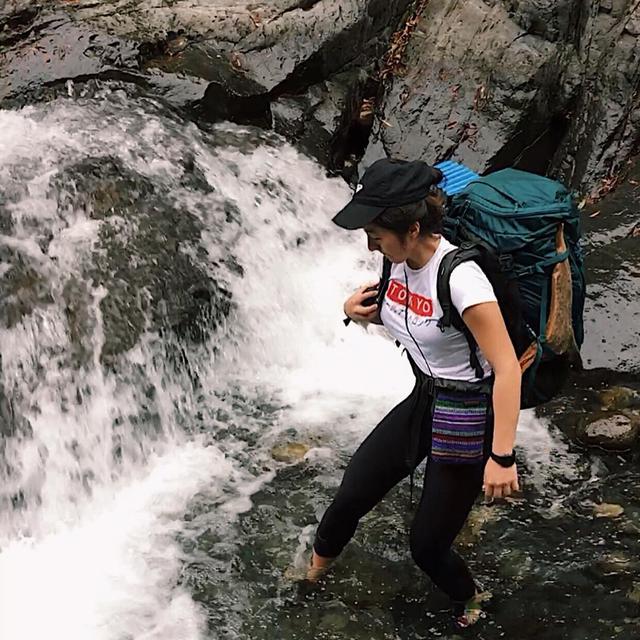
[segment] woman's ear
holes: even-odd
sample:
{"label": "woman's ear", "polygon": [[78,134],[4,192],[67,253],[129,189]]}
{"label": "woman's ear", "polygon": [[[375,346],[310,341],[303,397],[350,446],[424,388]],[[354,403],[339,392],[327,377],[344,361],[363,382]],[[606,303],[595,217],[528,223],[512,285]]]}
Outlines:
{"label": "woman's ear", "polygon": [[420,222],[416,221],[410,227],[408,233],[409,233],[409,237],[413,240],[417,239],[420,233]]}

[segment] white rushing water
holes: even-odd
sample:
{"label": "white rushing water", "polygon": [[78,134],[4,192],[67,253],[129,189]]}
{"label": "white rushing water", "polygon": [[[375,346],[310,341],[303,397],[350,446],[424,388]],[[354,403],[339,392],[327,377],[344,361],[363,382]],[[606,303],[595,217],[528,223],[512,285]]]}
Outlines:
{"label": "white rushing water", "polygon": [[[248,460],[265,458],[280,433],[293,428],[301,439],[319,431],[325,434],[325,450],[340,442],[354,443],[411,387],[410,371],[396,348],[380,334],[342,326],[342,300],[351,289],[375,276],[377,261],[367,256],[364,238],[334,229],[329,219],[350,196],[346,186],[283,143],[225,145],[224,134],[240,140],[250,135],[232,127],[219,127],[217,139],[162,113],[153,103],[106,90],[101,96],[79,101],[64,100],[12,112],[0,112],[0,203],[13,226],[0,234],[1,255],[31,267],[25,288],[39,286],[42,291],[29,312],[0,330],[2,384],[13,413],[24,420],[16,433],[5,435],[0,455],[0,636],[1,640],[183,640],[206,637],[205,614],[178,582],[185,553],[178,540],[186,533],[184,516],[193,500],[202,496],[219,511],[209,516],[233,538],[233,519],[251,507],[251,495],[273,476]],[[122,231],[123,242],[137,231],[134,219],[94,219],[86,208],[61,205],[65,191],[73,192],[74,185],[55,183],[64,170],[85,159],[116,157],[123,167],[166,189],[172,206],[201,219],[204,254],[186,242],[182,248],[232,293],[234,306],[227,321],[206,344],[187,346],[190,369],[198,375],[198,386],[164,362],[166,340],[150,332],[112,368],[100,364],[105,335],[100,302],[110,295],[108,283],[95,283],[85,274],[101,248],[100,235],[107,224]],[[85,304],[88,357],[78,365],[69,357],[74,350],[66,290],[72,282]],[[198,192],[183,185],[184,157],[190,157],[213,190]],[[247,441],[233,435],[220,411],[259,442],[249,451]],[[267,420],[242,410],[265,400],[277,408]],[[240,213],[240,222],[225,222],[224,206],[231,201]],[[221,266],[231,253],[244,272]],[[12,304],[28,292],[17,287]],[[206,429],[193,427],[197,413]],[[541,433],[529,419],[527,432]],[[0,278],[12,269],[5,261]],[[246,404],[231,402],[240,393]]]}
{"label": "white rushing water", "polygon": [[[145,110],[149,105],[115,92],[79,104],[67,101],[0,114],[0,179],[13,228],[0,237],[0,246],[27,263],[46,291],[30,313],[0,332],[3,386],[14,412],[29,424],[4,440],[0,524],[0,639],[7,640],[63,639],[194,639],[204,636],[204,614],[177,582],[183,555],[177,539],[183,528],[182,517],[194,496],[204,494],[226,514],[227,521],[250,506],[250,496],[270,477],[241,468],[242,441],[208,436],[188,435],[178,425],[196,404],[188,378],[175,373],[162,363],[162,340],[151,336],[121,358],[117,374],[99,364],[104,338],[100,301],[109,294],[108,284],[98,286],[81,276],[100,247],[100,228],[119,221],[91,219],[90,211],[61,205],[61,191],[74,185],[52,186],[64,169],[87,158],[116,157],[126,168],[168,188],[174,203],[201,217],[204,226],[202,243],[209,253],[201,265],[220,278],[213,265],[231,250],[245,275],[224,274],[236,307],[213,345],[193,347],[191,362],[200,375],[199,404],[213,410],[224,404],[224,393],[240,389],[246,397],[274,398],[285,408],[266,426],[246,415],[244,426],[263,437],[265,453],[280,429],[295,423],[302,433],[320,423],[339,431],[346,412],[356,410],[359,418],[343,426],[362,431],[381,407],[389,406],[407,389],[407,371],[390,342],[342,327],[340,308],[346,291],[375,274],[376,261],[363,263],[363,241],[339,233],[330,225],[330,215],[348,198],[348,189],[338,180],[327,180],[321,169],[286,145],[264,146],[243,153],[231,147],[213,148],[196,128]],[[89,357],[78,370],[68,359],[73,349],[64,292],[70,280],[81,280],[90,324]],[[183,168],[177,160],[191,154],[215,192],[200,193],[180,187]],[[235,202],[242,216],[241,224],[221,226],[223,201]],[[141,406],[149,407],[156,424],[152,434],[140,427]],[[280,190],[271,198],[260,183],[269,180]],[[391,376],[383,378],[375,373],[381,361]]]}

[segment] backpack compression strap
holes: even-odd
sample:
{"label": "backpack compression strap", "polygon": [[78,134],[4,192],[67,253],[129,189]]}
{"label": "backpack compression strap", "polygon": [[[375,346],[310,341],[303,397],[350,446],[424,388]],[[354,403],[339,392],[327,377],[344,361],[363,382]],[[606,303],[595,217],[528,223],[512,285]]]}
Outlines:
{"label": "backpack compression strap", "polygon": [[450,279],[452,271],[462,263],[480,258],[480,251],[475,247],[471,246],[457,249],[446,254],[441,261],[437,278],[437,297],[441,307],[443,315],[438,321],[438,326],[443,332],[446,327],[452,326],[464,335],[469,347],[469,362],[477,377],[480,381],[486,376],[478,357],[478,346],[476,340],[452,302],[451,298]]}

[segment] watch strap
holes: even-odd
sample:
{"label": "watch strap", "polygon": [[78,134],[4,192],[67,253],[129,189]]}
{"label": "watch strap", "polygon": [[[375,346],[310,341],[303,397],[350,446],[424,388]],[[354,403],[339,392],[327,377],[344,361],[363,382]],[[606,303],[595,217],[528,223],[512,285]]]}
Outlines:
{"label": "watch strap", "polygon": [[509,468],[515,464],[516,460],[515,453],[513,452],[507,455],[498,455],[492,452],[489,457],[499,465],[505,468]]}

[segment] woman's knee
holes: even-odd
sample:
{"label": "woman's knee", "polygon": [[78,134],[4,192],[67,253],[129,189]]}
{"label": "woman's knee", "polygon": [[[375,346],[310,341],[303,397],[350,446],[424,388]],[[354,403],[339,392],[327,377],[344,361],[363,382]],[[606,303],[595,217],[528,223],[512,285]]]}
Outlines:
{"label": "woman's knee", "polygon": [[416,565],[428,574],[433,573],[442,562],[448,552],[448,548],[444,548],[433,541],[428,539],[421,539],[416,535],[411,535],[410,546],[411,555]]}
{"label": "woman's knee", "polygon": [[358,491],[351,488],[340,488],[328,510],[332,512],[332,515],[348,520],[358,520],[368,513],[372,507],[367,496]]}

